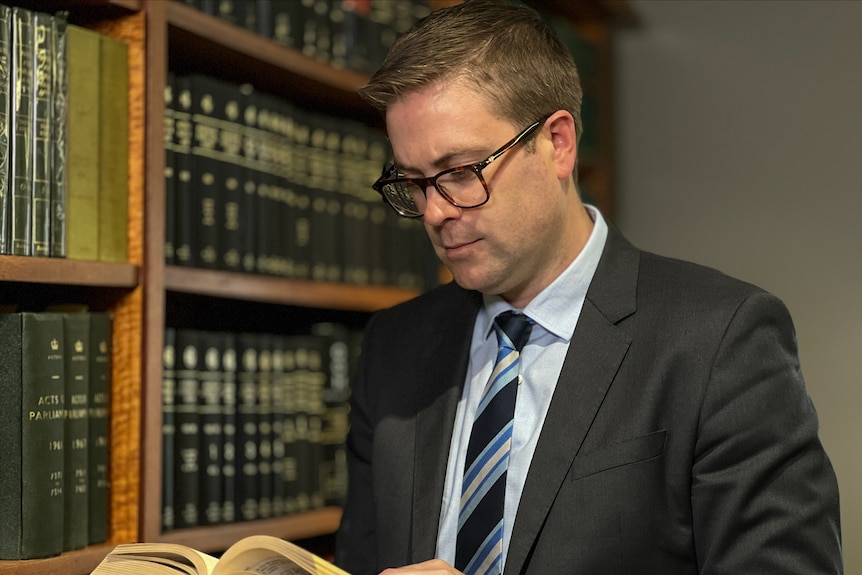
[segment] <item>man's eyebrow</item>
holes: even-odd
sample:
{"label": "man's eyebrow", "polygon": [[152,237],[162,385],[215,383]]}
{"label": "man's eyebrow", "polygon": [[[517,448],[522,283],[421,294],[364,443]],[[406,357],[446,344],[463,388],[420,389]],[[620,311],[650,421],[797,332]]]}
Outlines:
{"label": "man's eyebrow", "polygon": [[[473,147],[460,150],[447,152],[440,157],[431,162],[431,167],[435,169],[435,173],[450,168],[471,165],[482,160],[466,161],[453,163],[453,159],[462,156],[467,156],[475,154],[484,153],[480,147]],[[395,160],[394,165],[395,170],[400,174],[407,174],[411,172],[418,174],[422,174],[421,170],[404,165]]]}

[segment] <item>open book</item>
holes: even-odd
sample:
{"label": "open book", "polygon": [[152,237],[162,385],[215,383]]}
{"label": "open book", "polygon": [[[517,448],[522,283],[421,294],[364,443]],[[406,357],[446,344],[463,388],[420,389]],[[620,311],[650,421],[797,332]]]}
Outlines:
{"label": "open book", "polygon": [[164,543],[138,543],[118,545],[109,553],[91,575],[316,575],[350,575],[325,560],[296,545],[275,537],[262,535],[247,537],[235,543],[219,559],[183,545]]}

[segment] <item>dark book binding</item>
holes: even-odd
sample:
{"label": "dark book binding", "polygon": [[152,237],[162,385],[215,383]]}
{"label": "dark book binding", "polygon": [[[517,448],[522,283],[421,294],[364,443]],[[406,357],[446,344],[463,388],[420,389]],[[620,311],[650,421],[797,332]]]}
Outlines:
{"label": "dark book binding", "polygon": [[32,255],[33,145],[32,131],[34,79],[33,62],[34,40],[33,12],[16,6],[12,11],[13,31],[11,77],[12,87],[12,103],[11,156],[9,181],[12,188],[12,195],[10,224],[11,250],[12,255]]}
{"label": "dark book binding", "polygon": [[65,439],[64,452],[65,456],[64,519],[64,551],[84,548],[88,543],[88,514],[89,506],[88,487],[89,456],[90,346],[90,317],[86,312],[62,313],[64,330],[65,386]]}
{"label": "dark book binding", "polygon": [[161,528],[163,532],[172,531],[176,526],[175,493],[175,452],[176,430],[175,410],[176,400],[176,328],[166,327],[164,331],[164,338],[162,356],[162,476]]}
{"label": "dark book binding", "polygon": [[88,465],[89,496],[88,541],[91,545],[105,542],[108,538],[109,516],[109,489],[110,485],[109,462],[110,430],[110,405],[112,338],[112,318],[110,312],[90,312],[90,365]]}
{"label": "dark book binding", "polygon": [[237,468],[238,472],[237,487],[239,506],[237,520],[254,520],[259,518],[258,440],[257,391],[258,348],[256,335],[251,333],[240,333],[237,337],[237,457]]}
{"label": "dark book binding", "polygon": [[200,453],[201,485],[200,506],[202,524],[217,524],[222,522],[223,510],[223,409],[221,404],[223,395],[222,347],[219,332],[200,331],[199,343],[200,357],[198,362],[199,396],[199,418],[201,441]]}
{"label": "dark book binding", "polygon": [[54,147],[53,134],[53,73],[55,34],[56,30],[53,16],[40,12],[35,12],[33,19],[33,32],[34,42],[32,55],[33,59],[32,68],[34,75],[34,92],[31,134],[33,147],[32,158],[33,181],[31,214],[32,218],[32,242],[31,255],[45,257],[51,256],[51,190],[53,181],[52,164]]}
{"label": "dark book binding", "polygon": [[12,85],[10,81],[9,66],[13,56],[12,41],[12,10],[8,6],[0,5],[0,59],[7,64],[0,68],[0,255],[11,253],[10,236],[11,205],[10,170],[10,150],[12,129],[10,112],[12,96]]}
{"label": "dark book binding", "polygon": [[197,331],[189,329],[178,329],[176,347],[177,359],[175,409],[175,424],[176,428],[174,454],[176,528],[194,527],[201,524],[200,494],[201,488],[200,453],[201,437],[198,405],[199,387],[198,373],[199,353],[199,335]]}
{"label": "dark book binding", "polygon": [[64,508],[64,339],[62,315],[54,314],[21,313],[17,314],[0,314],[0,388],[3,400],[0,404],[0,459],[4,467],[0,480],[0,555],[1,560],[33,559],[53,556],[63,552]]}
{"label": "dark book binding", "polygon": [[66,257],[66,190],[67,174],[66,170],[67,122],[67,76],[66,41],[67,13],[61,12],[55,16],[54,55],[52,102],[52,154],[50,205],[51,223],[50,221],[51,241],[50,256],[55,257]]}

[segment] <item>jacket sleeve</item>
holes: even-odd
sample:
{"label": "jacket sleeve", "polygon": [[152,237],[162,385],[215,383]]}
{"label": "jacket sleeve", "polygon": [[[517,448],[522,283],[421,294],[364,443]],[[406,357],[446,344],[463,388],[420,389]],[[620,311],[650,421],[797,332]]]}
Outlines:
{"label": "jacket sleeve", "polygon": [[838,488],[834,472],[818,438],[818,418],[806,391],[798,360],[794,328],[787,309],[777,298],[762,292],[745,299],[730,322],[712,364],[707,392],[701,409],[692,476],[693,535],[701,575],[727,575],[743,573],[773,573],[806,575],[842,573]]}
{"label": "jacket sleeve", "polygon": [[[348,492],[340,526],[336,538],[335,563],[353,575],[371,575],[377,572],[376,568],[377,562],[376,553],[377,545],[374,524],[375,510],[372,467],[373,435],[373,422],[371,416],[371,401],[364,368],[366,355],[363,348],[356,377],[353,382],[351,395],[350,426],[347,443]],[[366,341],[372,329],[373,319],[366,330]]]}

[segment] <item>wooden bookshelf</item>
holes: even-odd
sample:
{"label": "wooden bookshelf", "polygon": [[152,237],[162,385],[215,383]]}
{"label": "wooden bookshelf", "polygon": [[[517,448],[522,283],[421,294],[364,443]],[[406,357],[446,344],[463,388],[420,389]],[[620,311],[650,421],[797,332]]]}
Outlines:
{"label": "wooden bookshelf", "polygon": [[[173,0],[14,0],[10,3],[48,12],[68,9],[70,21],[125,41],[129,47],[130,112],[128,262],[120,263],[0,256],[0,298],[6,301],[23,301],[33,305],[76,302],[114,313],[111,466],[111,528],[108,542],[48,559],[27,561],[0,561],[0,574],[79,575],[89,573],[115,544],[139,541],[160,541],[185,544],[206,551],[221,551],[248,534],[268,534],[289,539],[302,539],[332,534],[339,524],[340,509],[328,507],[288,516],[250,522],[161,532],[162,356],[166,315],[184,307],[237,309],[238,314],[263,311],[285,322],[299,313],[315,317],[362,317],[418,295],[415,290],[394,287],[320,283],[165,265],[164,94],[168,70],[205,73],[238,83],[249,82],[268,92],[306,106],[380,126],[380,117],[356,95],[356,89],[368,79],[362,74],[333,67]],[[611,23],[630,24],[635,20],[625,1],[571,2],[567,0],[533,0],[537,7],[565,16],[598,48],[601,79],[599,97],[603,102],[599,153],[594,161],[581,165],[581,181],[589,185],[606,217],[613,218],[613,148]]]}

